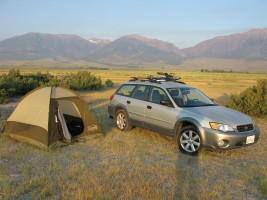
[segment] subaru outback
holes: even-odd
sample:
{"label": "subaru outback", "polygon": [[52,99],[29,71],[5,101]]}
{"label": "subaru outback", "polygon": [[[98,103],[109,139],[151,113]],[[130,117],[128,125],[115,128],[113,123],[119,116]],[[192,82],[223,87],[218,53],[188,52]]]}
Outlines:
{"label": "subaru outback", "polygon": [[258,141],[259,135],[259,129],[251,118],[244,114],[226,107],[215,104],[213,100],[209,98],[196,88],[189,86],[182,82],[178,82],[179,78],[175,78],[171,75],[166,73],[164,77],[154,77],[140,78],[134,77],[129,81],[121,85],[116,92],[110,98],[110,103],[108,106],[109,117],[114,119],[116,125],[119,130],[124,131],[130,130],[134,126],[149,129],[161,133],[171,135],[176,139],[179,149],[183,152],[191,155],[195,155],[200,151],[202,147],[208,147],[223,150],[235,148],[254,144]]}

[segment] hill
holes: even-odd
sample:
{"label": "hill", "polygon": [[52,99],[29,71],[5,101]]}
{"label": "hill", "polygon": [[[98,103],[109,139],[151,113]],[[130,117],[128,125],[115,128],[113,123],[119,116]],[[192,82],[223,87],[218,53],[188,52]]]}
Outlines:
{"label": "hill", "polygon": [[234,35],[216,37],[212,39],[204,41],[200,43],[193,47],[184,49],[183,48],[183,52],[189,57],[200,57],[219,58],[242,59],[252,59],[267,60],[267,28],[263,29],[257,29],[251,30],[245,33],[233,34]]}
{"label": "hill", "polygon": [[41,66],[48,62],[53,64],[49,65],[58,66],[58,62],[61,67],[68,66],[79,63],[79,66],[99,65],[114,66],[141,66],[145,68],[150,65],[154,68],[172,65],[177,68],[193,70],[204,69],[231,69],[235,71],[249,71],[266,72],[267,56],[267,28],[263,29],[255,29],[244,33],[240,33],[227,36],[221,36],[208,40],[202,42],[190,48],[180,49],[171,43],[155,39],[146,38],[139,35],[129,35],[121,37],[113,41],[93,38],[88,40],[75,35],[31,33],[10,38],[6,40],[0,41],[0,65],[7,66],[11,64],[20,65],[31,67],[37,63]]}
{"label": "hill", "polygon": [[57,35],[40,33],[29,33],[24,35],[14,37],[0,42],[0,60],[36,60],[48,58],[57,59],[64,57],[72,59],[82,59],[93,51],[97,49],[99,45],[91,43],[84,39],[78,36],[74,35],[67,35],[61,34]]}
{"label": "hill", "polygon": [[161,41],[159,40],[146,38],[138,35],[128,35],[130,36],[125,36],[118,39],[108,44],[96,51],[89,55],[88,61],[93,61],[108,64],[112,63],[113,64],[117,64],[134,65],[147,63],[160,61],[164,61],[170,64],[177,64],[181,63],[184,59],[185,55],[182,51],[170,43]]}

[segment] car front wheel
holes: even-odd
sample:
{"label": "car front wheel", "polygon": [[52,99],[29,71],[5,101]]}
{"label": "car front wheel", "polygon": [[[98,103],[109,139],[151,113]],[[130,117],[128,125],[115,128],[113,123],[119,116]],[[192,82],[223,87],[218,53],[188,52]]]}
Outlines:
{"label": "car front wheel", "polygon": [[178,132],[177,137],[177,142],[180,150],[185,153],[191,155],[196,155],[200,151],[202,146],[202,142],[201,137],[198,130],[195,126],[187,126],[185,127],[184,127]]}

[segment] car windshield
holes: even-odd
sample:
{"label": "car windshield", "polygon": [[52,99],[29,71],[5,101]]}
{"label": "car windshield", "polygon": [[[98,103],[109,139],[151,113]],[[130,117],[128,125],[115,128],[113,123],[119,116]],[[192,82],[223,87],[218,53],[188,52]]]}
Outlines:
{"label": "car windshield", "polygon": [[167,89],[167,90],[173,99],[177,106],[182,107],[189,107],[208,106],[212,106],[216,105],[213,101],[201,92],[198,90],[194,88],[169,88],[171,89]]}

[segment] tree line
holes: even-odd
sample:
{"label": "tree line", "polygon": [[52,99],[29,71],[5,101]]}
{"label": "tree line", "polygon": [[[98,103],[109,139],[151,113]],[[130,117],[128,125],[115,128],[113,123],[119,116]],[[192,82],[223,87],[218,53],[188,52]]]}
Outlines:
{"label": "tree line", "polygon": [[[215,73],[238,73],[235,71],[231,70],[233,69],[228,70],[222,69],[210,69],[212,70],[206,69],[201,69],[200,72],[204,72]],[[243,72],[238,72],[239,73],[245,73]],[[248,73],[247,71],[246,73]]]}
{"label": "tree line", "polygon": [[[38,72],[34,74],[21,74],[20,69],[10,69],[8,73],[0,76],[0,104],[7,103],[10,97],[16,97],[14,96],[24,95],[30,91],[36,88],[43,86],[48,86],[59,87],[57,86],[68,88],[79,91],[80,90],[97,90],[103,87],[102,81],[100,77],[96,77],[87,71],[80,71],[76,73],[61,74],[57,75],[53,75],[48,72],[44,73]],[[113,86],[113,83],[109,78],[105,83],[107,87]]]}

